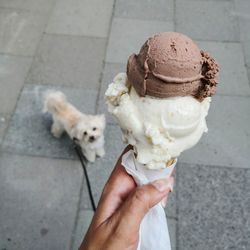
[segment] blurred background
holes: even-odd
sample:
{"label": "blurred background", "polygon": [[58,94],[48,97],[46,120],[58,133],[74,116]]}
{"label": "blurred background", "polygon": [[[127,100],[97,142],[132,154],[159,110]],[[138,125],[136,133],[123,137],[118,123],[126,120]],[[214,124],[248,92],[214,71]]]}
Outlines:
{"label": "blurred background", "polygon": [[29,249],[73,250],[77,249],[93,215],[81,166],[73,149],[71,141],[65,136],[59,140],[52,137],[50,133],[51,117],[42,113],[42,94],[48,89],[59,89],[65,93],[70,101],[83,112],[94,114],[103,113],[107,114],[106,145],[106,156],[87,166],[96,203],[118,156],[124,147],[121,140],[121,132],[113,119],[107,113],[103,97],[106,88],[116,74],[125,71],[127,59],[130,54],[137,52],[146,39],[154,33],[165,31],[175,31],[184,33],[194,39],[202,49],[209,51],[218,61],[221,67],[220,79],[217,94],[213,99],[207,121],[209,133],[205,134],[198,145],[182,154],[178,161],[175,191],[171,195],[166,208],[173,250],[250,250],[250,87],[249,83],[250,71],[250,0],[244,0],[57,0],[0,0],[0,250]]}

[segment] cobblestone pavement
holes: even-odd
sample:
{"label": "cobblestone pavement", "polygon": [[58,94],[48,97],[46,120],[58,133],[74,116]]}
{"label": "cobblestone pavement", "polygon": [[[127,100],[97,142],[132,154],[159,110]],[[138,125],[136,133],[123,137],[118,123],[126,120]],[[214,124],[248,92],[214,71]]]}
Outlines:
{"label": "cobblestone pavement", "polygon": [[245,250],[250,249],[250,87],[250,0],[85,0],[0,0],[0,183],[0,250],[43,249],[50,250],[77,249],[93,215],[80,165],[72,148],[72,144],[66,136],[59,140],[52,137],[50,133],[51,117],[42,114],[42,94],[49,88],[61,89],[80,110],[90,113],[106,113],[108,122],[106,132],[106,157],[88,166],[88,170],[96,202],[117,158],[124,146],[121,141],[121,133],[114,121],[107,113],[103,99],[104,91],[115,74],[126,70],[126,60],[131,53],[137,52],[144,41],[151,34],[162,31],[176,31],[185,33],[194,39],[200,46],[213,54],[221,64],[221,76],[217,95],[213,99],[208,119],[209,133],[205,135],[197,146],[181,155],[177,168],[177,179],[174,193],[170,197],[166,212],[168,219],[173,250]]}

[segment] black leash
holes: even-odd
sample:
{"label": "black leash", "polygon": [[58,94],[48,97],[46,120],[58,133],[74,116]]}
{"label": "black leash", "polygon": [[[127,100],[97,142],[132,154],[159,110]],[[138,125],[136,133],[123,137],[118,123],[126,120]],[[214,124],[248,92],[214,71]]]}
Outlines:
{"label": "black leash", "polygon": [[92,192],[92,191],[89,179],[86,167],[87,163],[87,160],[83,154],[81,149],[80,146],[75,143],[74,142],[74,147],[77,154],[81,163],[84,173],[87,185],[89,195],[91,203],[92,208],[94,212],[96,211],[96,207]]}

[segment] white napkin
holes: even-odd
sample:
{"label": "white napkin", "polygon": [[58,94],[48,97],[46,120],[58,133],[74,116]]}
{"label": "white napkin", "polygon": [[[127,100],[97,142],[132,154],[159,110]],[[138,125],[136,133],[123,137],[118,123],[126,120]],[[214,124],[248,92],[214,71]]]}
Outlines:
{"label": "white napkin", "polygon": [[[137,250],[171,250],[170,240],[169,235],[166,216],[163,208],[160,202],[152,208],[151,208],[144,218],[141,224],[140,229],[140,237],[138,246]],[[136,161],[133,150],[131,150],[122,156],[122,164],[126,170],[134,179],[137,185],[140,186],[146,184],[155,180],[160,179],[165,177],[172,172],[176,164],[177,160],[169,167],[165,169],[155,170],[151,170],[147,169],[141,164]]]}

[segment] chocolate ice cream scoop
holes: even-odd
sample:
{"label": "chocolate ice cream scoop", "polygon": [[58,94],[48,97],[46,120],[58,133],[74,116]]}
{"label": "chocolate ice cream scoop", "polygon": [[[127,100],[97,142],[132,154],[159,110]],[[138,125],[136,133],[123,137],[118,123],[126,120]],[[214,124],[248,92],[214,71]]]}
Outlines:
{"label": "chocolate ice cream scoop", "polygon": [[201,101],[206,97],[211,96],[215,93],[219,68],[216,62],[208,53],[201,51],[195,43],[189,38],[183,34],[172,32],[163,32],[155,35],[147,40],[142,47],[138,55],[132,54],[129,58],[127,66],[127,74],[129,82],[132,84],[139,96],[143,96],[147,95],[160,98],[179,96],[193,96]]}

